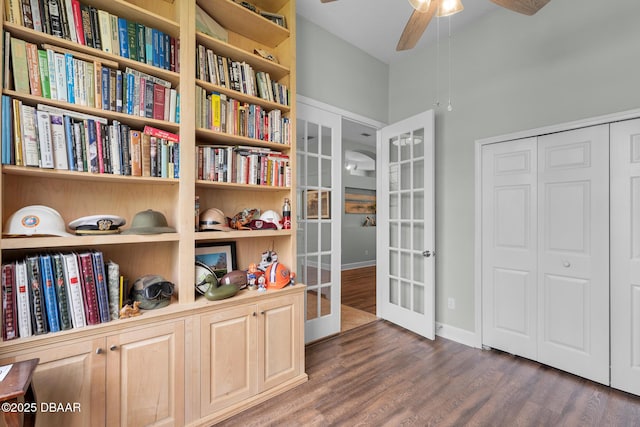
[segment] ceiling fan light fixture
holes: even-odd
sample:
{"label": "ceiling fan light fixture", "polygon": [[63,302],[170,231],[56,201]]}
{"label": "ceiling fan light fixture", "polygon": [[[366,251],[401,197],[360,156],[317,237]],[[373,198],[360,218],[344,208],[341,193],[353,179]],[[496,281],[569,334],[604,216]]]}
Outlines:
{"label": "ceiling fan light fixture", "polygon": [[416,10],[420,12],[425,12],[428,10],[432,0],[408,0],[412,7]]}
{"label": "ceiling fan light fixture", "polygon": [[464,6],[462,5],[461,0],[441,0],[438,8],[437,17],[443,17],[450,16],[459,12],[463,10]]}

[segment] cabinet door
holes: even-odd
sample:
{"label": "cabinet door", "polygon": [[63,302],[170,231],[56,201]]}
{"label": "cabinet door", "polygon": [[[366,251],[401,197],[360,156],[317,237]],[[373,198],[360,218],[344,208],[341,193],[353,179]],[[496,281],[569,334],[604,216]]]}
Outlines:
{"label": "cabinet door", "polygon": [[612,214],[611,233],[611,386],[632,393],[640,395],[640,119],[611,123],[611,210]]}
{"label": "cabinet door", "polygon": [[293,378],[301,373],[304,357],[302,324],[303,326],[302,295],[288,295],[261,302],[258,306],[258,359],[259,379],[258,390],[262,392]]}
{"label": "cabinet door", "polygon": [[539,267],[538,274],[538,295],[539,361],[604,384],[609,384],[609,132],[609,124],[546,135],[539,137],[538,154]]}
{"label": "cabinet door", "polygon": [[140,426],[144,425],[163,426],[180,426],[184,424],[184,321],[175,321],[122,333],[107,338],[107,426]]}
{"label": "cabinet door", "polygon": [[205,416],[221,409],[249,398],[257,393],[256,340],[256,305],[249,305],[221,311],[201,316],[201,416]]}
{"label": "cabinet door", "polygon": [[[75,426],[80,427],[105,425],[105,401],[104,397],[106,357],[104,353],[104,338],[99,338],[67,343],[62,346],[52,346],[29,353],[22,353],[13,357],[1,360],[3,364],[36,358],[40,359],[32,380],[39,411],[36,417],[36,426]],[[59,407],[72,410],[58,411],[53,410]],[[45,410],[40,412],[44,404]]]}

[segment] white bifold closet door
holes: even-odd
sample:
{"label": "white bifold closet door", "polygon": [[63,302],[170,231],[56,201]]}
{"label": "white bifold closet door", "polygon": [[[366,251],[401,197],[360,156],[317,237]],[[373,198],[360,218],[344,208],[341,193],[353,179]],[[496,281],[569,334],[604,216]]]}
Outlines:
{"label": "white bifold closet door", "polygon": [[611,386],[635,394],[640,395],[640,119],[611,123],[611,210],[612,214],[611,237]]}
{"label": "white bifold closet door", "polygon": [[605,384],[609,383],[609,138],[608,124],[491,145],[483,147],[482,169],[483,307],[483,344],[529,358]]}

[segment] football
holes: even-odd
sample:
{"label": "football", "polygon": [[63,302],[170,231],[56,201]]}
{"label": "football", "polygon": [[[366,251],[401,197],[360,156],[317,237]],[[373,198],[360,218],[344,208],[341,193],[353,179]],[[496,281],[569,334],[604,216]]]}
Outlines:
{"label": "football", "polygon": [[223,276],[220,280],[220,285],[234,284],[239,288],[237,289],[242,289],[246,288],[247,284],[247,275],[246,271],[242,270],[232,270]]}

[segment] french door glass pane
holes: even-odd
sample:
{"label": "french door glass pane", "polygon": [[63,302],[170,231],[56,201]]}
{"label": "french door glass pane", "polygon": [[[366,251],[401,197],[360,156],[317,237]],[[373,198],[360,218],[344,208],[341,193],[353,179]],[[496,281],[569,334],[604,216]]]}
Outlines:
{"label": "french door glass pane", "polygon": [[322,139],[321,154],[327,156],[331,156],[332,154],[332,145],[331,141],[332,139],[331,128],[323,126],[322,129]]}
{"label": "french door glass pane", "polygon": [[308,123],[307,147],[307,154],[317,154],[319,153],[318,149],[319,145],[319,128],[317,124],[312,123]]}
{"label": "french door glass pane", "polygon": [[397,279],[390,279],[389,282],[389,301],[391,304],[398,305],[400,300],[399,295],[399,283]]}

